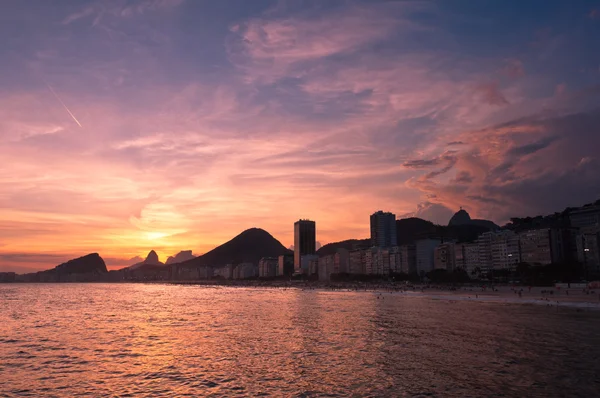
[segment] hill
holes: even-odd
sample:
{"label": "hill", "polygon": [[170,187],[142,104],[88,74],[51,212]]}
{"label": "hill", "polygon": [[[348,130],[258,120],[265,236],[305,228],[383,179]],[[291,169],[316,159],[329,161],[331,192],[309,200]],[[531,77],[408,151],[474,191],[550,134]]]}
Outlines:
{"label": "hill", "polygon": [[438,236],[438,232],[436,225],[429,221],[414,217],[396,220],[397,238],[397,244],[400,245],[413,243],[415,240]]}
{"label": "hill", "polygon": [[73,259],[61,264],[50,270],[44,272],[53,272],[63,274],[72,274],[95,273],[107,273],[108,271],[105,263],[98,253],[92,253],[75,259]]}
{"label": "hill", "polygon": [[336,253],[337,249],[344,249],[349,250],[362,249],[370,247],[371,240],[367,238],[368,239],[353,239],[337,242],[329,243],[323,246],[318,250],[316,251],[317,255],[322,256],[330,255]]}
{"label": "hill", "polygon": [[238,264],[244,262],[249,262],[257,264],[262,257],[275,257],[285,254],[292,254],[291,250],[287,249],[276,239],[265,230],[258,228],[251,228],[238,235],[229,241],[198,257],[178,264],[186,266],[198,266],[205,265],[220,266],[228,264]]}
{"label": "hill", "polygon": [[153,269],[157,267],[161,267],[165,265],[164,263],[160,262],[157,253],[152,249],[148,254],[144,261],[135,264],[128,267],[123,268],[123,270],[149,269]]}
{"label": "hill", "polygon": [[181,251],[174,256],[169,256],[165,263],[167,265],[179,263],[190,260],[196,257],[192,254],[192,250],[183,250],[185,251]]}
{"label": "hill", "polygon": [[48,270],[20,275],[18,275],[16,279],[21,282],[50,282],[73,281],[87,281],[96,280],[99,275],[109,273],[105,263],[98,253],[92,253],[87,255],[68,261]]}

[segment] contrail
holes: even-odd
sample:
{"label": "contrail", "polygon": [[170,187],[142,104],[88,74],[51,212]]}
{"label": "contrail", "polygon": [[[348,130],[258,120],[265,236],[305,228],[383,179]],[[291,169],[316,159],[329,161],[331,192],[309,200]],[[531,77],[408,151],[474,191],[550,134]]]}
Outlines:
{"label": "contrail", "polygon": [[81,124],[74,115],[68,108],[65,104],[60,98],[57,94],[47,82],[46,84],[49,89],[53,94],[56,98],[62,105],[69,114],[77,124],[81,127],[83,127]]}

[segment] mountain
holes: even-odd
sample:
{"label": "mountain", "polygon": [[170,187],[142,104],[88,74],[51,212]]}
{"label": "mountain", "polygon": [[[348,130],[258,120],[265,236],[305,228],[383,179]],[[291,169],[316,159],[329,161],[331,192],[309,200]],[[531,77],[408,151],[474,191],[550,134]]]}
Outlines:
{"label": "mountain", "polygon": [[108,272],[105,262],[98,253],[94,253],[74,259],[61,264],[52,269],[33,273],[24,274],[17,276],[17,280],[23,282],[49,282],[72,281],[89,281],[96,280],[100,274],[107,274]]}
{"label": "mountain", "polygon": [[412,243],[416,240],[437,236],[437,228],[432,222],[414,217],[396,220],[397,238],[397,244],[400,245]]}
{"label": "mountain", "polygon": [[229,264],[238,264],[244,262],[250,262],[256,264],[263,257],[276,257],[280,255],[292,253],[292,251],[287,249],[276,239],[265,230],[257,228],[251,228],[238,235],[229,241],[198,257],[179,264],[187,266],[195,266],[208,265],[219,266]]}
{"label": "mountain", "polygon": [[70,260],[57,266],[53,269],[45,272],[52,272],[64,274],[94,273],[107,273],[108,271],[105,263],[98,253],[93,253],[85,256]]}
{"label": "mountain", "polygon": [[174,256],[169,256],[165,264],[168,265],[172,264],[179,263],[193,259],[197,257],[192,254],[192,250],[184,250],[186,251],[181,251]]}
{"label": "mountain", "polygon": [[159,259],[157,253],[153,250],[151,250],[144,261],[137,263],[128,267],[123,268],[123,269],[132,270],[144,268],[146,268],[151,265],[153,269],[157,266],[164,266],[165,264],[159,261]]}
{"label": "mountain", "polygon": [[480,227],[487,228],[487,230],[494,230],[499,229],[499,226],[492,222],[492,221],[480,219],[471,219],[471,218],[468,212],[461,208],[460,210],[453,215],[449,222],[448,226],[451,227],[462,225],[472,225]]}
{"label": "mountain", "polygon": [[329,243],[323,246],[318,250],[316,251],[317,255],[322,256],[330,255],[335,254],[338,249],[344,249],[349,250],[362,249],[367,248],[371,246],[371,240],[367,238],[368,239],[353,239],[337,242]]}

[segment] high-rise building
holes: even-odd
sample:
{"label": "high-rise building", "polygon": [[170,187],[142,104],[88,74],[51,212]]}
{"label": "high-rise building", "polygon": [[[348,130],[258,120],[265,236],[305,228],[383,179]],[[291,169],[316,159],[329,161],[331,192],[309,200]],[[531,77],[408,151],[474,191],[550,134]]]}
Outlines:
{"label": "high-rise building", "polygon": [[294,223],[294,267],[296,272],[302,272],[302,257],[308,255],[314,255],[316,252],[316,224],[314,221],[302,219]]}
{"label": "high-rise building", "polygon": [[520,261],[520,255],[519,236],[511,231],[500,231],[492,234],[491,247],[492,269],[495,270],[509,270],[514,271],[519,263]]}
{"label": "high-rise building", "polygon": [[400,272],[407,274],[413,274],[417,272],[416,253],[416,246],[413,244],[409,244],[407,245],[403,245],[399,247],[400,253]]}
{"label": "high-rise building", "polygon": [[395,214],[387,212],[379,211],[370,216],[371,240],[372,246],[381,247],[389,247],[396,246],[397,242],[396,223]]}
{"label": "high-rise building", "polygon": [[289,254],[285,254],[278,257],[278,276],[291,276],[294,271],[294,259],[293,255]]}
{"label": "high-rise building", "polygon": [[439,239],[423,239],[415,241],[416,251],[416,270],[418,274],[426,273],[432,271],[434,268],[434,252],[436,247],[442,243]]}
{"label": "high-rise building", "polygon": [[272,257],[264,257],[260,259],[258,267],[259,271],[259,277],[273,277],[278,276],[278,258]]}
{"label": "high-rise building", "polygon": [[456,262],[455,249],[456,251],[455,243],[443,243],[434,248],[434,269],[443,269],[447,271],[454,271],[456,266]]}

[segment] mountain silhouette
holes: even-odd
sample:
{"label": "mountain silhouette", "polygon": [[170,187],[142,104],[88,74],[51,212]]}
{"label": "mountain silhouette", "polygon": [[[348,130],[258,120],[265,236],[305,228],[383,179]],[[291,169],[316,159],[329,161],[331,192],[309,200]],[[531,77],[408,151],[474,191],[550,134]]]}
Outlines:
{"label": "mountain silhouette", "polygon": [[494,230],[499,229],[499,226],[489,220],[479,219],[471,219],[469,213],[463,209],[461,209],[453,215],[449,222],[448,226],[453,227],[466,225],[470,225],[484,228],[488,230]]}
{"label": "mountain silhouette", "polygon": [[146,257],[144,261],[134,264],[128,267],[122,269],[133,270],[151,267],[153,268],[157,266],[164,266],[165,264],[159,261],[159,259],[157,253],[153,250],[151,250]]}
{"label": "mountain silhouette", "polygon": [[415,240],[435,237],[437,234],[437,230],[436,225],[429,221],[414,217],[401,219],[396,221],[397,244],[400,245],[413,243]]}
{"label": "mountain silhouette", "polygon": [[199,266],[203,265],[220,266],[228,264],[237,264],[245,262],[249,262],[257,264],[262,257],[274,257],[285,254],[292,253],[292,251],[285,248],[281,243],[265,230],[258,228],[252,228],[244,231],[229,241],[198,257],[179,264],[187,266]]}
{"label": "mountain silhouette", "polygon": [[315,252],[321,257],[328,255],[335,254],[338,249],[354,250],[359,249],[369,248],[371,245],[371,240],[367,238],[368,239],[351,239],[343,241],[337,242],[329,243],[323,246]]}
{"label": "mountain silhouette", "polygon": [[108,272],[105,262],[98,253],[92,253],[85,256],[70,260],[57,266],[53,269],[48,271],[59,273],[66,274],[93,273],[104,273]]}
{"label": "mountain silhouette", "polygon": [[[20,280],[26,282],[54,282],[68,280],[70,275],[84,274],[89,276],[91,274],[99,275],[108,273],[108,271],[105,263],[98,253],[93,253],[74,259],[68,261],[48,270],[31,273],[27,273],[20,276]],[[94,276],[92,280],[97,279]]]}
{"label": "mountain silhouette", "polygon": [[172,264],[179,263],[193,259],[197,257],[192,254],[192,250],[183,250],[185,251],[181,251],[174,256],[169,256],[165,264],[168,265]]}

